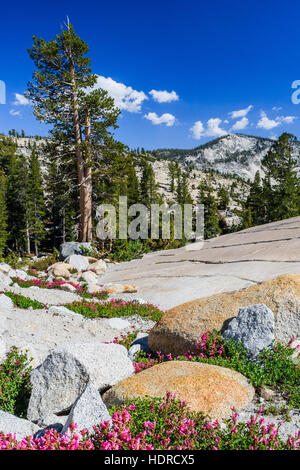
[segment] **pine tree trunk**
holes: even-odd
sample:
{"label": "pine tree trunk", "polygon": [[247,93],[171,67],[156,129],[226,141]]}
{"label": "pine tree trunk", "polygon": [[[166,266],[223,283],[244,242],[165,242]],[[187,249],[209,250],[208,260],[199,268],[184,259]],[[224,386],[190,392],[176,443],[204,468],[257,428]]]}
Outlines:
{"label": "pine tree trunk", "polygon": [[91,144],[90,140],[91,136],[91,128],[89,111],[86,109],[85,124],[85,147],[86,151],[85,158],[85,167],[84,171],[85,179],[83,187],[84,187],[84,216],[85,238],[85,242],[90,242],[92,238],[92,181],[91,158]]}
{"label": "pine tree trunk", "polygon": [[27,224],[26,232],[27,246],[27,254],[31,255],[30,254],[30,234],[29,229]]}
{"label": "pine tree trunk", "polygon": [[72,94],[73,118],[75,130],[75,151],[77,167],[77,176],[79,191],[79,200],[80,220],[79,241],[84,242],[86,237],[86,232],[84,212],[85,199],[84,182],[84,164],[81,145],[82,141],[80,121],[79,114],[79,107],[75,81],[75,72],[73,63],[71,61],[70,74],[71,72]]}

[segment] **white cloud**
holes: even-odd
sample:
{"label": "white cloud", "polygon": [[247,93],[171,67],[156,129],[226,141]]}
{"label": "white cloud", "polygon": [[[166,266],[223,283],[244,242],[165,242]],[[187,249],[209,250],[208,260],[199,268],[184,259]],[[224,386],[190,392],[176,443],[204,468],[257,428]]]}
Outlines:
{"label": "white cloud", "polygon": [[239,120],[232,126],[232,130],[236,131],[239,130],[245,129],[248,126],[249,122],[248,118],[244,117],[243,118]]}
{"label": "white cloud", "polygon": [[278,119],[282,122],[289,123],[287,124],[293,123],[294,120],[298,118],[295,116],[282,116],[278,118],[276,119]]}
{"label": "white cloud", "polygon": [[192,133],[192,137],[197,140],[198,140],[202,137],[201,136],[205,135],[204,133],[204,129],[203,125],[201,121],[196,121],[193,126],[190,130]]}
{"label": "white cloud", "polygon": [[202,136],[213,137],[218,137],[229,134],[228,133],[228,132],[220,127],[222,120],[218,118],[212,118],[207,121],[207,125],[206,130],[204,127],[202,122],[200,121],[196,121],[193,126],[190,130],[192,133],[192,137],[195,139],[199,140]]}
{"label": "white cloud", "polygon": [[14,116],[18,116],[22,115],[20,113],[20,111],[17,111],[13,109],[12,109],[9,111],[10,115]]}
{"label": "white cloud", "polygon": [[257,127],[262,128],[268,130],[272,129],[283,123],[288,124],[292,124],[297,117],[295,116],[277,116],[274,121],[274,119],[269,119],[264,111],[261,111],[261,117],[259,121],[258,122]]}
{"label": "white cloud", "polygon": [[269,130],[274,128],[278,126],[280,123],[278,120],[278,118],[275,119],[277,120],[269,119],[264,111],[261,111],[260,119],[257,124],[257,128],[262,128],[266,130]]}
{"label": "white cloud", "polygon": [[16,106],[21,105],[30,105],[30,101],[23,95],[16,93],[15,92],[15,96],[16,100],[12,103]]}
{"label": "white cloud", "polygon": [[114,100],[116,105],[120,110],[124,110],[135,113],[140,112],[143,101],[147,100],[148,98],[144,92],[135,90],[131,87],[124,84],[116,81],[109,77],[107,78],[103,76],[98,76],[97,81],[95,88],[101,88],[107,91]]}
{"label": "white cloud", "polygon": [[232,120],[233,119],[245,117],[248,114],[251,109],[253,109],[253,105],[249,105],[247,108],[230,112],[228,113]]}
{"label": "white cloud", "polygon": [[272,110],[275,111],[279,111],[283,108],[281,107],[277,107],[276,106],[272,107]]}
{"label": "white cloud", "polygon": [[168,103],[179,100],[179,96],[177,94],[174,90],[172,92],[155,90],[151,90],[149,93],[152,97],[153,99],[159,103]]}
{"label": "white cloud", "polygon": [[176,119],[174,115],[167,113],[163,114],[159,117],[156,113],[152,112],[150,112],[144,116],[147,119],[151,121],[154,125],[165,124],[166,124],[167,127],[170,127],[174,125]]}

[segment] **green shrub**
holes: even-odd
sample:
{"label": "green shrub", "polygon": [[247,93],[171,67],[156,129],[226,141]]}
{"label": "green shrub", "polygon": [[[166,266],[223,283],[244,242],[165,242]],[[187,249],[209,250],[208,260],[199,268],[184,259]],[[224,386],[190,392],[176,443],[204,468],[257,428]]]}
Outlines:
{"label": "green shrub", "polygon": [[0,410],[25,418],[27,406],[27,401],[30,396],[31,387],[30,380],[30,373],[32,369],[30,366],[31,358],[30,360],[26,354],[20,354],[16,347],[12,347],[5,360],[0,366]]}
{"label": "green shrub", "polygon": [[27,308],[32,307],[34,309],[42,309],[47,307],[43,304],[37,301],[24,296],[20,294],[16,294],[12,292],[4,292],[4,294],[10,298],[13,302],[16,307],[24,309],[29,309]]}
{"label": "green shrub", "polygon": [[32,263],[30,267],[38,271],[42,271],[46,270],[52,265],[56,263],[58,259],[56,254],[55,253],[43,258],[42,258]]}

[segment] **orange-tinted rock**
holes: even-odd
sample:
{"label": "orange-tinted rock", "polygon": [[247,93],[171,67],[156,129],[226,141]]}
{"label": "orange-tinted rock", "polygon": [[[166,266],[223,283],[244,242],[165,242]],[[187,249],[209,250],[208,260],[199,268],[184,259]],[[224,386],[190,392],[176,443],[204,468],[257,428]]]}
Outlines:
{"label": "orange-tinted rock", "polygon": [[255,304],[264,304],[273,311],[275,320],[275,338],[286,344],[293,337],[300,337],[300,274],[289,274],[279,276],[275,278],[234,292],[217,294],[188,302],[168,310],[151,331],[149,335],[149,346],[152,351],[161,351],[165,353],[182,354],[189,350],[193,350],[199,340],[200,334],[205,331],[214,329],[221,330],[226,326],[229,320],[237,316],[240,308]]}
{"label": "orange-tinted rock", "polygon": [[107,406],[112,404],[119,405],[126,401],[146,396],[159,397],[163,398],[167,392],[176,393],[177,398],[186,401],[188,406],[195,411],[202,411],[213,419],[231,416],[233,406],[238,411],[245,407],[254,397],[254,389],[243,375],[233,370],[213,365],[186,361],[171,361],[156,365],[151,368],[141,372],[120,382],[105,393],[102,398]]}

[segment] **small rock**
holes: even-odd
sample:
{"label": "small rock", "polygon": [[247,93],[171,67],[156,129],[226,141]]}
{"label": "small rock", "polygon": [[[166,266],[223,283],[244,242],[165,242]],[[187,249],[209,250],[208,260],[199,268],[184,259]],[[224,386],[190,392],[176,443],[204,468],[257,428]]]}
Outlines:
{"label": "small rock", "polygon": [[70,272],[69,272],[73,267],[71,264],[67,263],[58,262],[48,268],[48,270],[49,274],[55,277],[63,277],[61,278],[67,277],[67,279],[70,275]]}
{"label": "small rock", "polygon": [[111,318],[106,321],[109,326],[114,329],[121,329],[119,330],[125,329],[130,327],[130,323],[128,321],[121,318]]}
{"label": "small rock", "polygon": [[28,420],[22,419],[13,415],[0,410],[0,430],[5,434],[15,434],[17,440],[22,440],[24,437],[31,436],[39,430],[38,426]]}
{"label": "small rock", "polygon": [[4,294],[0,294],[0,309],[2,310],[9,311],[13,309],[14,305],[13,301],[8,296]]}
{"label": "small rock", "polygon": [[8,264],[4,263],[0,263],[0,273],[7,275],[8,275],[11,269],[11,268]]}
{"label": "small rock", "polygon": [[276,396],[276,392],[269,388],[265,387],[258,387],[257,391],[260,397],[264,400],[268,400],[272,399]]}
{"label": "small rock", "polygon": [[99,260],[94,263],[90,264],[88,269],[91,270],[95,271],[95,273],[99,275],[104,274],[107,268],[105,261],[101,260]]}
{"label": "small rock", "polygon": [[81,315],[74,312],[65,307],[61,306],[51,306],[48,310],[49,313],[53,315],[58,315],[64,317],[62,316],[73,317],[82,318],[82,316]]}
{"label": "small rock", "polygon": [[128,354],[129,358],[133,361],[135,361],[137,356],[140,352],[144,352],[147,354],[150,352],[148,344],[148,334],[143,333],[139,333],[136,338],[132,343],[129,349]]}
{"label": "small rock", "polygon": [[247,351],[251,359],[254,359],[264,348],[268,348],[274,340],[274,316],[272,311],[264,304],[257,304],[246,307],[240,309],[237,317],[231,320],[227,328],[223,333],[223,337],[232,339],[237,342],[241,342],[244,347]]}
{"label": "small rock", "polygon": [[83,273],[82,273],[81,277],[86,283],[91,284],[96,284],[97,282],[97,274],[91,271],[87,271]]}
{"label": "small rock", "polygon": [[103,292],[104,288],[96,284],[88,284],[87,289],[87,293],[91,294],[95,294],[98,293]]}
{"label": "small rock", "polygon": [[69,425],[73,422],[77,424],[79,431],[86,428],[89,432],[93,432],[93,426],[97,425],[105,421],[111,421],[111,417],[105,405],[102,400],[100,395],[97,389],[90,383],[89,383],[86,388],[81,395],[76,401],[73,406],[69,415],[67,421],[62,430],[62,434],[68,433],[69,429]]}
{"label": "small rock", "polygon": [[76,287],[73,286],[73,285],[66,283],[59,286],[61,290],[68,292],[76,293],[77,291]]}
{"label": "small rock", "polygon": [[79,272],[79,271],[83,271],[87,270],[89,266],[89,262],[87,258],[81,255],[73,254],[66,259],[67,264],[68,263]]}

